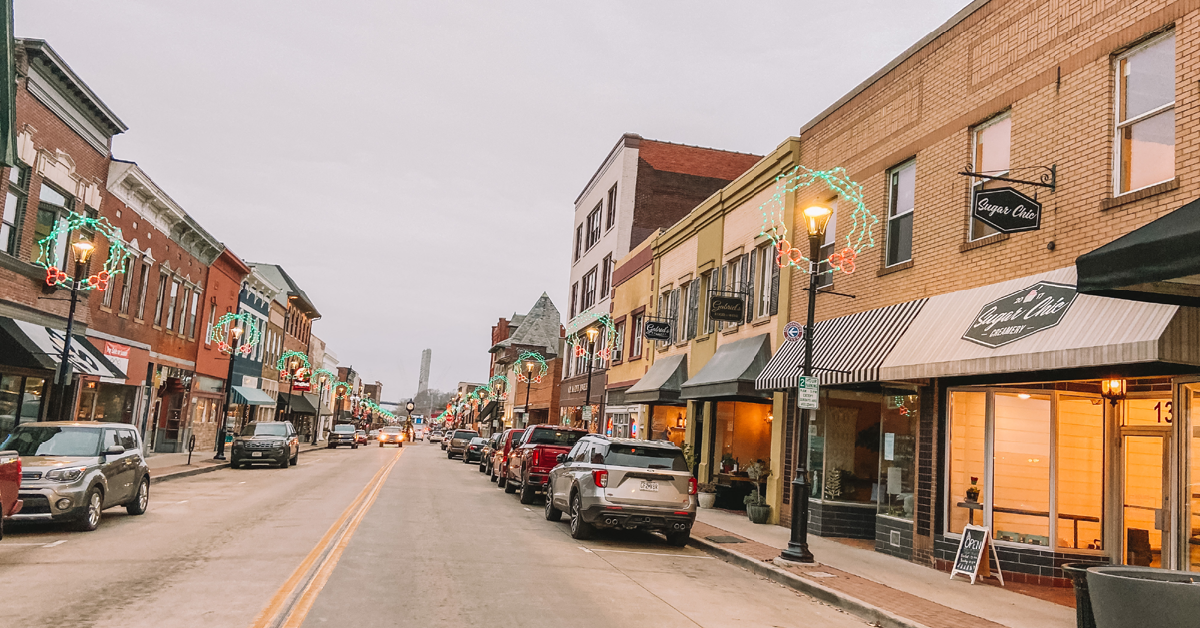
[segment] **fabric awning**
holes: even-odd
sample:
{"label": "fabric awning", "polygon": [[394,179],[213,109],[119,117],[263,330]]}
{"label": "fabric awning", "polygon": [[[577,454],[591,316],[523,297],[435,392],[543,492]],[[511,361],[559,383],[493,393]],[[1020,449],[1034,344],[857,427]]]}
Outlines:
{"label": "fabric awning", "polygon": [[497,401],[491,400],[493,401],[488,401],[480,411],[477,421],[482,421],[486,420],[493,415],[500,406]]}
{"label": "fabric awning", "polygon": [[892,380],[1065,369],[1152,362],[1200,365],[1200,309],[1078,294],[1056,325],[994,348],[964,339],[965,332],[975,323],[984,307],[1042,281],[1074,286],[1077,272],[1074,266],[963,291],[931,297],[879,369],[882,380]]}
{"label": "fabric awning", "polygon": [[771,358],[770,334],[762,334],[720,346],[699,372],[693,377],[682,384],[680,398],[685,399],[695,399],[719,397],[765,397],[755,387],[755,381]]}
{"label": "fabric awning", "polygon": [[288,407],[288,399],[290,396],[290,409],[292,413],[303,414],[316,414],[316,406],[319,402],[317,396],[309,394],[291,394],[280,391],[277,406],[280,410],[286,410]]}
{"label": "fabric awning", "polygon": [[1200,239],[1200,198],[1099,248],[1077,258],[1078,278],[1077,286],[1079,293],[1178,305],[1200,306],[1200,249],[1195,245]]}
{"label": "fabric awning", "polygon": [[680,405],[680,386],[688,379],[687,354],[678,354],[657,359],[639,381],[625,391],[624,403]]}
{"label": "fabric awning", "polygon": [[[0,356],[4,356],[4,364],[51,370],[57,369],[65,337],[65,331],[28,322],[0,317]],[[69,360],[75,372],[86,375],[125,380],[126,376],[122,370],[110,361],[89,341],[81,334],[72,334],[72,339]]]}
{"label": "fabric awning", "polygon": [[[813,359],[814,371],[823,385],[846,384],[879,380],[879,367],[920,311],[926,300],[921,299],[818,322],[814,327]],[[784,343],[756,380],[758,390],[780,390],[797,386],[799,377],[803,372],[804,344],[803,339]]]}
{"label": "fabric awning", "polygon": [[276,404],[276,400],[270,397],[266,392],[256,388],[244,386],[233,386],[233,403],[258,406],[267,406]]}

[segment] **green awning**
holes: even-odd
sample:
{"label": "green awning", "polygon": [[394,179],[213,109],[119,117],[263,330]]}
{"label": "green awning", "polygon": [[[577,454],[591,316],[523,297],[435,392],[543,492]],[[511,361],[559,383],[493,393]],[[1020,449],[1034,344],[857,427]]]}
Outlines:
{"label": "green awning", "polygon": [[680,386],[688,377],[687,354],[678,354],[657,359],[638,382],[624,392],[624,403],[679,405],[684,405],[680,400]]}
{"label": "green awning", "polygon": [[680,386],[680,398],[685,399],[726,398],[767,398],[766,394],[755,389],[755,381],[771,358],[770,334],[764,334],[720,346],[699,372]]}
{"label": "green awning", "polygon": [[233,403],[238,404],[258,406],[266,406],[275,405],[277,402],[266,393],[260,389],[246,386],[232,386],[233,394]]}
{"label": "green awning", "polygon": [[288,400],[290,396],[290,412],[298,414],[316,414],[316,406],[318,402],[316,395],[298,394],[291,394],[280,392],[277,404],[277,408],[282,411],[288,410],[289,406]]}

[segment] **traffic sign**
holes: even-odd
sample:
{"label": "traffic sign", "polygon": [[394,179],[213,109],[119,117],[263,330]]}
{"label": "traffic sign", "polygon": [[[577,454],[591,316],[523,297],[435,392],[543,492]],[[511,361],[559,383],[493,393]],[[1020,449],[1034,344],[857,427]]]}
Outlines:
{"label": "traffic sign", "polygon": [[789,341],[799,341],[803,336],[803,328],[797,321],[791,321],[785,326],[784,333],[785,339]]}
{"label": "traffic sign", "polygon": [[815,410],[819,408],[819,391],[820,387],[819,378],[815,376],[799,376],[797,402],[798,408]]}

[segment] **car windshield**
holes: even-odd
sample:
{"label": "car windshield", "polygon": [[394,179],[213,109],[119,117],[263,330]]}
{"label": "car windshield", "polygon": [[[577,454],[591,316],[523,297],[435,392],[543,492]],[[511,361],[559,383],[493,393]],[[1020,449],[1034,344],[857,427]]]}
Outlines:
{"label": "car windshield", "polygon": [[8,437],[0,447],[0,450],[14,450],[23,456],[46,456],[89,457],[98,455],[102,430],[93,428],[40,426],[36,427],[21,426]]}
{"label": "car windshield", "polygon": [[585,433],[583,431],[565,430],[557,430],[544,428],[534,429],[526,444],[539,444],[569,447],[573,446]]}
{"label": "car windshield", "polygon": [[652,447],[636,446],[614,444],[609,447],[608,454],[603,458],[606,465],[650,469],[666,469],[685,472],[689,471],[687,464],[681,451],[677,450]]}
{"label": "car windshield", "polygon": [[333,429],[334,432],[343,433],[352,433],[355,431],[353,425],[340,424],[342,425],[335,425]]}
{"label": "car windshield", "polygon": [[385,428],[381,431],[384,433],[391,434],[397,434],[401,432],[400,428]]}
{"label": "car windshield", "polygon": [[286,426],[282,423],[257,423],[244,426],[241,436],[286,436]]}
{"label": "car windshield", "polygon": [[453,433],[453,439],[468,439],[474,437],[478,435],[478,433],[474,431],[459,430]]}

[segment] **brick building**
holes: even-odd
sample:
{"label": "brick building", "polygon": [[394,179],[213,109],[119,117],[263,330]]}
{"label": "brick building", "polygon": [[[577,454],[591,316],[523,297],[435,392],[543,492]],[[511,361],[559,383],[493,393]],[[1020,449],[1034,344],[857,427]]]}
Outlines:
{"label": "brick building", "polygon": [[[492,329],[491,366],[489,371],[494,383],[489,387],[499,395],[485,403],[480,413],[481,426],[490,430],[539,424],[558,424],[561,389],[561,345],[563,334],[560,313],[547,294],[543,293],[526,315],[514,315],[509,319],[500,319]],[[522,361],[521,356],[534,352],[545,362],[546,370],[543,374],[541,364],[529,359]]]}
{"label": "brick building", "polygon": [[[240,385],[236,377],[231,377],[232,356],[219,351],[217,343],[208,342],[206,337],[197,342],[196,373],[192,388],[192,406],[191,431],[197,436],[198,449],[214,443],[223,416],[228,428],[238,428],[238,417],[233,408],[230,386]],[[227,248],[222,247],[221,252],[211,264],[208,273],[204,296],[209,313],[209,319],[214,321],[225,313],[238,313],[242,282],[250,274],[250,268]],[[188,316],[196,316],[193,310]]]}
{"label": "brick building", "polygon": [[[293,373],[292,369],[275,370],[279,382],[278,411],[283,414],[281,420],[291,420],[302,436],[311,437],[316,413],[316,407],[320,401],[316,395],[311,393],[310,375],[313,368],[310,343],[312,331],[312,322],[320,318],[320,314],[305,293],[288,273],[276,264],[249,264],[270,282],[283,288],[275,300],[276,308],[282,308],[282,321],[274,321],[279,329],[270,328],[277,351],[274,355],[277,367],[279,357],[291,351],[306,355],[310,363],[307,372]],[[288,360],[289,365],[294,361],[298,368],[304,368],[300,360]],[[264,363],[264,372],[268,370]]]}

